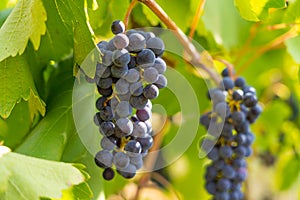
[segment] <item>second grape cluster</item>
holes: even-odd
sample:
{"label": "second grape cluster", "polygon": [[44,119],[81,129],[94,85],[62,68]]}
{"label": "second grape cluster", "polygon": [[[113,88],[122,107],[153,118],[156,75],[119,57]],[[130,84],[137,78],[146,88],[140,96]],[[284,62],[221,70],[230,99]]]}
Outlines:
{"label": "second grape cluster", "polygon": [[253,87],[246,85],[245,80],[241,77],[239,77],[234,80],[229,76],[229,70],[226,68],[222,73],[223,78],[218,88],[216,88],[209,90],[209,97],[213,104],[213,110],[201,116],[200,122],[208,131],[208,137],[201,142],[201,146],[206,152],[208,158],[213,161],[207,168],[205,176],[206,182],[206,188],[208,193],[212,194],[214,200],[243,200],[242,183],[247,178],[247,166],[245,158],[251,155],[252,153],[251,145],[254,139],[254,136],[250,129],[249,125],[254,122],[261,113],[262,109],[257,102],[256,92]]}
{"label": "second grape cluster", "polygon": [[146,156],[153,143],[151,118],[152,114],[152,104],[150,100],[155,99],[159,94],[159,89],[166,87],[167,83],[167,78],[163,75],[166,70],[166,63],[161,57],[164,51],[164,45],[163,41],[151,32],[132,30],[125,31],[125,27],[122,21],[117,20],[113,22],[111,29],[115,36],[109,41],[101,41],[97,45],[102,54],[102,62],[97,64],[94,82],[96,83],[99,94],[101,95],[96,102],[96,106],[98,110],[94,118],[94,122],[99,127],[99,131],[103,136],[100,144],[102,148],[95,156],[95,162],[99,167],[104,168],[103,175],[104,179],[110,180],[115,176],[114,166],[119,174],[126,178],[131,178],[135,176],[137,170],[143,166],[143,157]]}

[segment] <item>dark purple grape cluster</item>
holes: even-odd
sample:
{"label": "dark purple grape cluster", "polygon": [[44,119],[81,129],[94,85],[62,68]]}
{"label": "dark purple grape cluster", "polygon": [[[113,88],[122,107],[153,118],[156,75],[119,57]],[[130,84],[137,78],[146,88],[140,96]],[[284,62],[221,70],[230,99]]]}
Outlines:
{"label": "dark purple grape cluster", "polygon": [[105,180],[109,180],[113,179],[115,173],[113,166],[120,175],[126,178],[131,178],[135,176],[137,170],[143,166],[143,157],[146,156],[153,143],[151,118],[152,114],[152,107],[151,100],[159,96],[159,89],[166,87],[167,83],[167,78],[163,75],[167,67],[165,62],[161,57],[164,51],[164,45],[163,41],[151,32],[132,30],[125,31],[125,27],[122,21],[117,20],[113,22],[111,29],[115,36],[109,41],[101,41],[97,45],[102,55],[102,62],[97,63],[95,77],[92,82],[96,83],[98,91],[101,96],[96,100],[96,107],[98,111],[94,117],[94,121],[103,137],[100,143],[102,149],[95,156],[95,161],[98,166],[104,169],[103,176]]}
{"label": "dark purple grape cluster", "polygon": [[208,95],[212,102],[213,106],[213,111],[203,114],[200,119],[200,123],[208,130],[208,137],[201,141],[201,147],[207,154],[207,156],[212,162],[207,168],[205,176],[206,182],[206,190],[212,195],[214,200],[241,200],[244,198],[241,189],[241,185],[247,176],[247,165],[245,158],[250,156],[252,153],[251,145],[254,140],[254,136],[250,129],[249,125],[255,121],[263,110],[257,102],[256,90],[252,87],[247,85],[245,81],[241,76],[233,80],[229,76],[227,67],[222,73],[223,78],[218,88],[210,89]]}

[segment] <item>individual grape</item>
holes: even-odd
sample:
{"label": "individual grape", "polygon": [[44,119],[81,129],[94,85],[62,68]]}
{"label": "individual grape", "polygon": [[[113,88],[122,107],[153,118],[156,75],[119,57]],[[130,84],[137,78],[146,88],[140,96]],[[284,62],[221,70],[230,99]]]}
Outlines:
{"label": "individual grape", "polygon": [[99,77],[104,78],[108,78],[111,74],[111,72],[110,67],[108,67],[102,64],[98,63],[97,62],[96,69],[96,75]]}
{"label": "individual grape", "polygon": [[245,86],[242,88],[245,94],[248,93],[255,95],[256,95],[256,89],[253,87],[249,86]]}
{"label": "individual grape", "polygon": [[135,83],[140,79],[140,75],[139,71],[138,71],[135,69],[129,69],[129,70],[126,76],[124,77],[127,81],[127,82],[131,83]]}
{"label": "individual grape", "polygon": [[134,33],[138,33],[138,31],[133,29],[129,29],[131,30],[127,30],[125,33],[128,37],[132,34]]}
{"label": "individual grape", "polygon": [[136,68],[136,57],[132,56],[130,56],[130,62],[128,63],[128,67],[129,69]]}
{"label": "individual grape", "polygon": [[130,88],[129,86],[130,93],[134,96],[138,96],[142,95],[143,91],[143,86],[142,82],[138,82],[130,84]]}
{"label": "individual grape", "polygon": [[134,165],[136,168],[136,169],[140,169],[143,165],[143,158],[141,154],[137,154],[137,156],[131,157],[130,158],[130,163]]}
{"label": "individual grape", "polygon": [[100,145],[102,148],[102,149],[109,150],[109,151],[114,149],[116,146],[109,138],[105,137],[104,136],[101,140]]}
{"label": "individual grape", "polygon": [[145,108],[143,109],[139,109],[136,111],[136,115],[139,120],[144,122],[145,121],[146,121],[151,118],[151,110],[149,108]]}
{"label": "individual grape", "polygon": [[251,93],[246,93],[244,97],[244,101],[242,102],[246,105],[244,106],[251,107],[252,107],[256,105],[257,104],[257,100],[256,96]]}
{"label": "individual grape", "polygon": [[229,194],[226,192],[217,192],[215,195],[215,200],[231,200],[229,198]]}
{"label": "individual grape", "polygon": [[234,84],[230,77],[224,77],[221,83],[220,82],[220,87],[225,90],[227,91],[228,90],[233,89],[234,85]]}
{"label": "individual grape", "polygon": [[212,166],[207,167],[206,172],[206,179],[210,179],[208,181],[214,180],[218,175],[219,172],[218,171],[215,167],[211,165]]}
{"label": "individual grape", "polygon": [[103,121],[100,116],[100,112],[97,112],[94,116],[94,122],[97,126],[101,126],[100,125],[102,122]]}
{"label": "individual grape", "polygon": [[132,133],[133,129],[133,125],[131,121],[127,118],[121,118],[117,120],[116,123],[117,125],[120,129],[122,131],[126,134],[130,135]]}
{"label": "individual grape", "polygon": [[107,50],[108,42],[106,41],[100,41],[97,45],[98,49],[102,52],[103,50]]}
{"label": "individual grape", "polygon": [[126,49],[122,49],[120,50],[115,50],[112,55],[112,59],[114,64],[117,66],[122,67],[127,65],[130,61],[130,55]]}
{"label": "individual grape", "polygon": [[145,69],[143,75],[144,81],[148,82],[149,83],[154,83],[158,80],[158,76],[159,74],[157,70],[153,67],[149,67]]}
{"label": "individual grape", "polygon": [[119,78],[126,76],[128,72],[128,68],[127,66],[119,67],[118,67],[114,65],[111,67],[111,71],[112,77]]}
{"label": "individual grape", "polygon": [[98,87],[97,87],[99,94],[101,94],[103,96],[108,97],[112,95],[113,91],[112,87],[110,87],[106,89]]}
{"label": "individual grape", "polygon": [[242,88],[245,86],[245,82],[246,83],[244,78],[240,77],[238,77],[234,82],[235,86],[238,87]]}
{"label": "individual grape", "polygon": [[235,90],[232,95],[233,100],[238,101],[244,100],[243,99],[244,92],[242,90],[238,89],[239,90]]}
{"label": "individual grape", "polygon": [[118,49],[122,49],[127,47],[129,45],[129,41],[128,37],[124,34],[122,33],[120,33],[116,35],[113,39],[114,46]]}
{"label": "individual grape", "polygon": [[216,89],[218,90],[214,90],[210,91],[210,95],[211,99],[215,105],[216,104],[217,104],[221,102],[225,102],[225,98],[226,98],[224,93],[223,92],[223,91]]}
{"label": "individual grape", "polygon": [[119,20],[116,20],[112,23],[111,28],[112,33],[116,35],[117,34],[125,32],[125,26],[123,22]]}
{"label": "individual grape", "polygon": [[145,40],[144,36],[139,33],[133,33],[129,35],[129,43],[128,50],[134,52],[138,52],[144,49],[146,44],[146,40]]}
{"label": "individual grape", "polygon": [[104,109],[100,111],[100,116],[103,121],[111,121],[113,118],[113,114],[112,110],[110,106],[106,106],[105,108],[104,106]]}
{"label": "individual grape", "polygon": [[128,155],[123,152],[116,152],[118,153],[114,154],[113,158],[113,162],[117,168],[117,169],[121,169],[125,168],[129,165],[130,161],[130,159]]}
{"label": "individual grape", "polygon": [[231,157],[233,152],[231,148],[232,147],[227,146],[224,146],[220,147],[219,151],[220,157],[225,158],[223,159],[227,159]]}
{"label": "individual grape", "polygon": [[120,169],[119,168],[118,173],[124,177],[124,178],[128,179],[133,178],[136,174],[136,169],[135,165],[131,164],[129,164],[126,168]]}
{"label": "individual grape", "polygon": [[234,190],[230,192],[230,200],[242,200],[243,199],[243,195],[240,190],[239,188],[238,190]]}
{"label": "individual grape", "polygon": [[247,136],[244,134],[236,134],[234,139],[237,143],[238,145],[242,145],[246,143],[247,141]]}
{"label": "individual grape", "polygon": [[149,150],[153,145],[153,138],[148,134],[144,137],[140,137],[136,139],[141,144],[143,152],[145,150]]}
{"label": "individual grape", "polygon": [[208,158],[214,161],[217,161],[219,158],[219,150],[218,149],[214,147],[215,148],[212,148],[210,152],[209,151],[207,155],[208,157]]}
{"label": "individual grape", "polygon": [[159,93],[159,89],[154,84],[150,84],[146,86],[143,91],[144,96],[149,99],[154,99],[158,97]]}
{"label": "individual grape", "polygon": [[103,89],[107,89],[111,87],[112,87],[112,78],[108,77],[109,78],[100,78],[97,84],[97,86]]}
{"label": "individual grape", "polygon": [[129,99],[130,105],[134,108],[139,109],[143,109],[146,105],[148,101],[148,100],[144,95],[141,95],[137,96],[131,96],[130,101]]}
{"label": "individual grape", "polygon": [[230,180],[225,178],[222,178],[218,180],[217,184],[217,188],[218,190],[223,192],[227,191],[231,188],[231,184]]}
{"label": "individual grape", "polygon": [[225,117],[227,112],[227,104],[225,102],[221,102],[217,104],[216,105],[214,111],[220,116]]}
{"label": "individual grape", "polygon": [[121,79],[118,80],[115,85],[115,89],[116,93],[123,95],[128,93],[129,91],[129,84],[126,80],[121,78]]}
{"label": "individual grape", "polygon": [[238,147],[234,149],[234,151],[236,158],[241,158],[245,157],[245,156],[247,152],[246,148],[243,146],[238,146]]}
{"label": "individual grape", "polygon": [[102,110],[105,106],[103,105],[106,103],[107,99],[107,97],[101,96],[103,97],[99,97],[96,102],[96,107],[98,110]]}
{"label": "individual grape", "polygon": [[246,165],[247,165],[245,160],[242,158],[237,158],[235,159],[234,159],[232,164],[235,169],[242,168],[242,167],[246,167]]}
{"label": "individual grape", "polygon": [[105,121],[101,123],[100,127],[100,131],[103,135],[107,136],[111,136],[114,132],[115,124],[113,122],[109,121],[107,121],[109,122]]}
{"label": "individual grape", "polygon": [[147,48],[152,50],[156,56],[160,56],[164,51],[164,45],[163,41],[159,38],[157,37],[153,37],[155,38],[149,38],[146,42],[146,46]]}
{"label": "individual grape", "polygon": [[246,168],[241,168],[237,169],[235,178],[234,179],[235,182],[242,182],[246,179],[247,175],[247,172]]}
{"label": "individual grape", "polygon": [[222,169],[223,176],[228,179],[231,179],[235,177],[235,170],[229,165],[225,165]]}
{"label": "individual grape", "polygon": [[153,67],[160,73],[158,74],[162,74],[166,71],[167,67],[165,62],[162,58],[158,57],[155,59],[154,65],[151,67]]}
{"label": "individual grape", "polygon": [[154,82],[154,86],[155,85],[160,89],[165,88],[167,85],[167,80],[165,76],[161,74],[160,75],[159,73],[158,78],[156,82]]}
{"label": "individual grape", "polygon": [[246,117],[245,118],[245,114],[244,113],[240,111],[235,111],[237,112],[232,112],[231,115],[232,123],[235,124],[239,124],[244,122]]}
{"label": "individual grape", "polygon": [[147,127],[145,123],[143,122],[137,121],[133,123],[133,129],[132,136],[137,137],[144,137],[147,132]]}
{"label": "individual grape", "polygon": [[134,140],[131,140],[125,145],[124,150],[131,156],[135,156],[141,153],[142,148],[140,143],[138,141]]}
{"label": "individual grape", "polygon": [[107,50],[111,51],[115,51],[116,49],[115,44],[114,46],[113,40],[111,40],[108,42],[107,49]]}
{"label": "individual grape", "polygon": [[128,102],[131,96],[130,92],[127,93],[122,95],[119,94],[117,95],[120,101],[127,101]]}
{"label": "individual grape", "polygon": [[102,150],[98,152],[95,156],[95,161],[96,165],[102,168],[107,168],[112,166],[113,158],[113,156],[111,152],[107,150]]}
{"label": "individual grape", "polygon": [[152,32],[143,32],[145,33],[144,36],[146,40],[151,39],[149,38],[154,38],[155,36],[156,35]]}
{"label": "individual grape", "polygon": [[213,164],[214,167],[218,170],[222,170],[226,164],[224,160],[222,159],[218,159],[220,160],[215,161]]}
{"label": "individual grape", "polygon": [[129,117],[127,116],[131,115],[132,111],[132,107],[130,105],[128,101],[120,101],[116,108],[116,112],[120,117],[124,118],[125,117]]}
{"label": "individual grape", "polygon": [[225,68],[221,73],[222,77],[228,77],[229,76],[229,72],[228,68]]}
{"label": "individual grape", "polygon": [[149,49],[144,49],[142,50],[138,53],[136,58],[136,62],[140,67],[145,68],[149,67],[153,65],[155,61],[155,54]]}
{"label": "individual grape", "polygon": [[110,181],[108,180],[112,180],[114,178],[115,174],[114,170],[111,168],[107,168],[103,171],[103,175],[102,173],[104,179]]}
{"label": "individual grape", "polygon": [[110,66],[112,64],[112,60],[113,52],[108,50],[106,51],[101,52],[103,53],[102,59],[102,63],[106,66]]}
{"label": "individual grape", "polygon": [[215,195],[217,192],[216,184],[213,182],[207,182],[205,186],[205,187],[208,192],[209,193],[213,195]]}
{"label": "individual grape", "polygon": [[146,124],[147,128],[147,133],[153,134],[152,133],[152,124],[150,120],[148,120],[144,122]]}

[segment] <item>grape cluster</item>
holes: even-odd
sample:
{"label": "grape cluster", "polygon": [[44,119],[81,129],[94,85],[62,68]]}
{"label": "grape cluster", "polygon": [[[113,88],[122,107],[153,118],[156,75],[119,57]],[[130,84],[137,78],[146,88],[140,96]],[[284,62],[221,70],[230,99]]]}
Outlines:
{"label": "grape cluster", "polygon": [[200,142],[203,149],[207,152],[207,156],[212,162],[207,168],[205,176],[206,182],[205,186],[208,193],[212,194],[214,200],[243,200],[243,194],[241,190],[241,185],[247,176],[247,166],[245,158],[251,155],[252,153],[251,145],[254,140],[254,136],[251,132],[249,126],[252,122],[253,124],[263,110],[257,103],[256,91],[253,87],[246,85],[245,81],[242,77],[238,77],[233,81],[229,76],[228,68],[225,68],[222,73],[223,78],[218,88],[214,88],[210,90],[208,95],[213,104],[213,111],[203,114],[200,119],[200,123],[208,130],[209,136]]}
{"label": "grape cluster", "polygon": [[104,179],[109,180],[113,179],[115,172],[112,166],[115,166],[117,172],[125,178],[131,178],[135,176],[137,170],[141,168],[143,164],[143,157],[147,155],[148,150],[152,147],[153,141],[152,135],[151,112],[152,107],[151,100],[159,96],[159,89],[166,87],[167,83],[167,78],[163,75],[166,70],[166,63],[161,57],[164,51],[164,45],[163,41],[151,32],[132,30],[125,31],[125,27],[122,21],[117,20],[113,22],[111,29],[115,36],[109,41],[101,41],[97,45],[102,54],[102,63],[97,63],[94,82],[96,83],[98,91],[101,96],[96,100],[96,108],[100,111],[95,114],[94,119],[95,124],[99,127],[99,131],[103,136],[100,143],[102,149],[95,156],[95,162],[99,167],[104,168],[103,175]]}

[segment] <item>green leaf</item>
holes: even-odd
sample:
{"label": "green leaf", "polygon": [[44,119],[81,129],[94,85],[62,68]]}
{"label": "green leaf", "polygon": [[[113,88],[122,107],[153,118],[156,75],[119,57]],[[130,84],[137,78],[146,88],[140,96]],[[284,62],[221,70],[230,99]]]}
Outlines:
{"label": "green leaf", "polygon": [[45,22],[47,18],[45,9],[43,5],[41,0],[29,0],[31,1],[20,0],[1,28],[0,31],[0,43],[2,44],[0,47],[0,61],[1,61],[10,56],[15,56],[23,53],[27,45],[29,38],[33,45],[36,51],[39,47],[40,43],[41,35],[45,34],[46,30]]}
{"label": "green leaf", "polygon": [[281,190],[286,190],[290,188],[295,182],[298,178],[300,173],[299,169],[300,167],[300,162],[298,158],[294,157],[285,163],[285,164],[283,168],[281,173],[279,174],[284,174],[284,176],[281,176],[280,187]]}
{"label": "green leaf", "polygon": [[0,100],[0,117],[7,118],[10,114],[15,104],[21,101],[21,99],[28,101],[31,115],[31,119],[33,119],[34,115],[38,113],[45,114],[45,105],[43,101],[39,97],[36,90],[29,68],[28,64],[24,56],[19,56],[15,57],[10,57],[0,62],[0,78],[5,84],[0,84],[0,91],[1,95]]}
{"label": "green leaf", "polygon": [[259,21],[266,18],[268,16],[268,12],[269,8],[281,8],[285,7],[285,0],[249,0],[251,1],[245,0],[235,0],[235,5],[239,11],[241,16],[245,19],[251,21]]}
{"label": "green leaf", "polygon": [[214,37],[218,44],[222,44],[227,50],[236,47],[234,48],[244,45],[248,35],[244,33],[248,33],[250,28],[251,24],[241,18],[232,1],[230,0],[218,1],[220,0],[211,0],[206,2],[203,17],[204,24],[208,31],[211,31]]}
{"label": "green leaf", "polygon": [[296,63],[300,64],[300,35],[297,36],[293,38],[289,38],[289,39],[285,41],[286,47],[287,45],[287,50],[291,56],[292,56]]}
{"label": "green leaf", "polygon": [[23,138],[29,133],[32,123],[30,117],[28,102],[22,101],[20,103],[16,104],[10,116],[6,119],[4,119],[0,118],[0,141],[4,141],[4,144],[12,149],[13,149],[22,142]]}
{"label": "green leaf", "polygon": [[82,183],[86,180],[85,176],[75,167],[71,164],[54,162],[30,157],[15,153],[8,153],[0,158],[0,199],[12,200],[21,199],[37,200],[41,197],[59,198],[62,194],[62,190],[69,188],[74,185]]}
{"label": "green leaf", "polygon": [[72,134],[76,133],[72,115],[72,88],[74,80],[71,70],[72,66],[71,60],[68,60],[60,64],[59,67],[50,79],[49,81],[51,86],[50,93],[48,100],[48,110],[47,114],[31,132],[27,138],[23,142],[16,150],[16,152],[36,157],[53,160],[60,160],[64,150],[66,144],[68,140]]}

